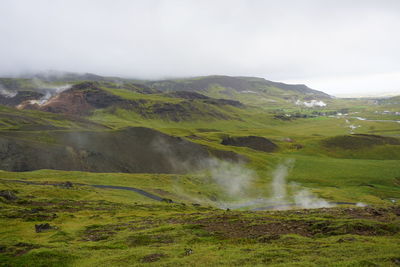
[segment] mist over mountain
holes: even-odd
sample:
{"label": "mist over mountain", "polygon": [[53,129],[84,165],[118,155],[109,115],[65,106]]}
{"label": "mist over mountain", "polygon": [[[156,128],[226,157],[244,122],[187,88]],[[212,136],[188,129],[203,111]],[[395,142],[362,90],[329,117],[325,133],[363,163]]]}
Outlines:
{"label": "mist over mountain", "polygon": [[87,72],[105,75],[157,80],[184,77],[193,77],[220,74],[231,76],[252,76],[294,84],[304,84],[332,95],[347,93],[373,93],[381,91],[395,91],[400,89],[399,58],[398,46],[400,40],[397,33],[400,24],[399,3],[391,0],[356,2],[340,1],[325,4],[315,0],[274,2],[270,1],[213,1],[173,1],[151,0],[144,3],[140,1],[123,1],[118,4],[102,0],[95,3],[91,1],[13,1],[5,0],[0,2],[0,16],[3,20],[0,35],[5,41],[0,44],[0,76],[51,69],[57,69],[75,72]]}

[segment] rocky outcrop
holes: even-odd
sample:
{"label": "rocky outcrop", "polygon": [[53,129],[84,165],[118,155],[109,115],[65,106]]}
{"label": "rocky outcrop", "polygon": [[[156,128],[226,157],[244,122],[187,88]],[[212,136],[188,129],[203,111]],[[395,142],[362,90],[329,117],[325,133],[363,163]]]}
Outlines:
{"label": "rocky outcrop", "polygon": [[88,114],[91,110],[99,108],[104,108],[108,107],[112,105],[116,105],[125,102],[125,100],[115,95],[109,93],[103,90],[94,82],[84,82],[74,85],[72,88],[62,92],[49,100],[47,103],[40,107],[40,110],[45,111],[56,113],[60,113],[78,115],[83,115]]}

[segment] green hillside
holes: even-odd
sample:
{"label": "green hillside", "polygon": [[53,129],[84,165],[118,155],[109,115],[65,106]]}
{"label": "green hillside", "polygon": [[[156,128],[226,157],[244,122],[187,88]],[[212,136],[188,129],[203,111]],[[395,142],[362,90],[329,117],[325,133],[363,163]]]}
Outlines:
{"label": "green hillside", "polygon": [[250,105],[255,105],[276,106],[302,99],[300,100],[322,99],[329,100],[330,96],[322,92],[311,89],[304,85],[292,85],[269,81],[261,78],[251,77],[210,76],[176,80],[152,81],[144,83],[153,88],[168,92],[173,91],[195,91],[212,97],[238,100]]}
{"label": "green hillside", "polygon": [[290,85],[252,77],[209,76],[175,80],[145,81],[71,73],[64,75],[54,74],[20,78],[0,78],[0,107],[0,266],[135,266],[139,265],[170,266],[396,266],[400,261],[399,235],[400,231],[400,126],[396,99],[339,99],[301,85]]}

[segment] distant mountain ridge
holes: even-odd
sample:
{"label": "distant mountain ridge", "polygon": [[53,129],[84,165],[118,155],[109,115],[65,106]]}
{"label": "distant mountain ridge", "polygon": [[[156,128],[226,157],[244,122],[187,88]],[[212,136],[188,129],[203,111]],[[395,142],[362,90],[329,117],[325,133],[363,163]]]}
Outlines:
{"label": "distant mountain ridge", "polygon": [[47,82],[61,82],[82,81],[104,81],[108,79],[108,78],[98,75],[90,73],[80,73],[68,72],[52,70],[48,70],[50,71],[45,71],[34,73],[25,74],[21,75],[21,78],[34,79],[38,79]]}
{"label": "distant mountain ridge", "polygon": [[331,96],[323,92],[312,89],[303,84],[288,84],[270,81],[263,78],[253,77],[244,77],[222,76],[216,75],[214,76],[209,76],[189,78],[178,80],[166,80],[146,82],[146,85],[156,88],[163,91],[204,91],[214,85],[218,85],[222,87],[233,89],[238,92],[243,92],[251,90],[261,90],[269,88],[277,88],[279,89],[321,98],[331,98]]}
{"label": "distant mountain ridge", "polygon": [[209,88],[216,85],[227,88],[230,88],[238,92],[242,92],[252,90],[265,90],[269,88],[273,88],[320,98],[331,98],[330,95],[318,90],[312,89],[303,84],[288,84],[280,82],[276,82],[257,77],[234,76],[218,75],[203,76],[178,79],[152,80],[141,80],[116,77],[108,77],[90,73],[79,73],[56,71],[48,71],[31,74],[21,75],[20,78],[31,79],[38,79],[47,82],[63,82],[86,81],[105,81],[126,83],[127,82],[133,82],[151,87],[158,90],[165,91],[205,91]]}
{"label": "distant mountain ridge", "polygon": [[[301,103],[317,102],[324,106],[331,103],[333,97],[323,92],[312,89],[302,84],[287,84],[256,77],[237,77],[218,75],[178,79],[158,80],[138,80],[115,77],[107,77],[89,73],[82,74],[68,72],[50,71],[24,75],[19,78],[0,78],[0,104],[25,109],[39,109],[45,111],[60,113],[88,115],[87,111],[104,107],[97,107],[96,103],[89,104],[91,96],[108,103],[107,107],[113,106],[136,111],[141,116],[157,117],[177,121],[193,119],[195,117],[210,117],[222,119],[232,118],[232,111],[225,107],[230,106],[235,107],[256,106],[266,108],[297,106]],[[77,91],[73,92],[65,89],[77,86],[79,82],[83,84],[79,90],[89,89],[94,86],[88,83],[96,83],[96,91],[90,90],[83,95]],[[114,94],[132,99],[123,101]],[[149,98],[155,100],[149,105]],[[218,106],[224,109],[222,113]]]}

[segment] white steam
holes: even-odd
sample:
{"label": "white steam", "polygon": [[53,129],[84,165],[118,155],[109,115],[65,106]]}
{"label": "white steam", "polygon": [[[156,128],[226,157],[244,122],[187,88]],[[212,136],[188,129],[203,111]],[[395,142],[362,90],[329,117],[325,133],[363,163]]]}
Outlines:
{"label": "white steam", "polygon": [[163,154],[166,158],[168,162],[174,170],[179,171],[186,171],[190,170],[190,166],[191,167],[189,162],[181,159],[181,158],[176,155],[174,148],[171,142],[169,142],[164,138],[160,137],[156,137],[151,143],[150,147],[159,153]]}
{"label": "white steam", "polygon": [[251,183],[256,176],[255,172],[245,167],[240,163],[233,163],[228,161],[220,160],[216,158],[208,158],[204,157],[197,160],[197,162],[192,162],[188,159],[182,161],[182,157],[178,157],[172,144],[163,138],[159,137],[153,140],[151,144],[151,148],[160,153],[166,156],[166,158],[174,170],[190,172],[196,169],[206,170],[207,171],[212,182],[216,184],[229,198],[234,198],[243,197],[249,190]]}
{"label": "white steam", "polygon": [[271,196],[272,194],[271,200],[276,201],[285,201],[287,197],[286,178],[288,174],[289,169],[293,164],[294,160],[288,160],[284,163],[286,164],[281,164],[277,167],[273,173],[273,179],[271,183],[271,191],[272,189]]}
{"label": "white steam", "polygon": [[297,208],[310,209],[314,208],[333,207],[335,205],[317,196],[308,189],[303,187],[296,183],[287,183],[287,177],[294,164],[294,160],[290,159],[278,165],[272,174],[272,180],[268,187],[270,193],[270,197],[254,197],[250,190],[257,177],[254,171],[250,170],[241,164],[227,162],[219,160],[211,160],[206,167],[209,169],[212,180],[217,184],[224,193],[231,197],[231,201],[219,201],[217,205],[221,208],[240,209],[252,209],[256,210],[271,209],[280,210],[284,209]]}
{"label": "white steam", "polygon": [[[177,157],[176,152],[172,145],[163,138],[156,138],[152,143],[152,149],[160,153],[164,154],[174,169],[193,173],[194,168],[200,169],[202,174],[206,174],[207,179],[202,179],[202,186],[208,186],[207,183],[216,186],[216,192],[220,192],[219,197],[213,200],[201,198],[184,193],[184,188],[176,184],[176,190],[187,199],[191,199],[194,201],[208,204],[213,203],[221,208],[262,210],[265,209],[288,209],[294,207],[307,209],[314,208],[333,207],[334,205],[312,193],[310,190],[300,186],[299,184],[287,182],[287,177],[295,162],[294,160],[289,159],[278,165],[272,174],[272,180],[267,188],[255,188],[254,184],[258,179],[257,174],[242,163],[225,161],[214,158],[199,158],[195,165],[187,159],[182,161],[182,157]],[[271,192],[269,197],[265,197],[267,189]]]}
{"label": "white steam", "polygon": [[231,197],[236,198],[240,197],[244,197],[249,190],[250,186],[254,179],[255,175],[254,171],[247,168],[238,163],[233,163],[216,159],[210,159],[205,162],[207,167],[210,172],[211,177],[214,182],[219,185],[222,190]]}
{"label": "white steam", "polygon": [[12,91],[5,89],[0,83],[0,95],[5,97],[8,98],[12,98],[16,96],[17,95],[17,91]]}
{"label": "white steam", "polygon": [[296,207],[299,207],[307,209],[320,208],[327,207],[331,207],[335,206],[334,204],[330,203],[323,199],[318,197],[311,192],[310,190],[306,189],[301,189],[301,190],[294,193],[293,198]]}
{"label": "white steam", "polygon": [[355,204],[357,205],[355,206],[360,207],[367,207],[367,204],[360,202],[359,202]]}
{"label": "white steam", "polygon": [[308,102],[305,101],[303,102],[299,100],[298,100],[294,103],[297,105],[301,105],[305,106],[309,108],[318,107],[324,107],[328,105],[325,102],[316,100],[312,100]]}
{"label": "white steam", "polygon": [[52,94],[51,93],[47,91],[44,96],[37,100],[30,100],[28,101],[29,103],[34,105],[35,104],[39,105],[39,106],[43,105],[48,102],[48,101],[52,96]]}
{"label": "white steam", "polygon": [[54,96],[66,90],[71,88],[72,85],[68,84],[62,85],[52,85],[45,83],[40,80],[36,78],[32,79],[32,80],[35,86],[41,90],[44,94],[44,96],[37,100],[30,100],[29,103],[32,104],[36,104],[40,106],[45,104]]}
{"label": "white steam", "polygon": [[301,188],[299,184],[295,183],[290,183],[291,194],[289,196],[288,189],[288,184],[286,179],[290,170],[294,165],[294,160],[288,160],[278,166],[273,173],[273,177],[270,188],[271,188],[271,196],[270,201],[279,209],[286,207],[294,206],[307,209],[312,208],[332,207],[334,205],[318,197],[309,190],[304,188]]}

